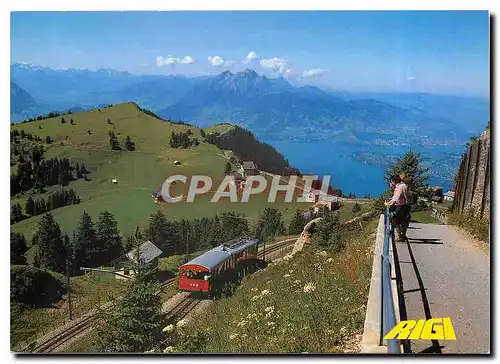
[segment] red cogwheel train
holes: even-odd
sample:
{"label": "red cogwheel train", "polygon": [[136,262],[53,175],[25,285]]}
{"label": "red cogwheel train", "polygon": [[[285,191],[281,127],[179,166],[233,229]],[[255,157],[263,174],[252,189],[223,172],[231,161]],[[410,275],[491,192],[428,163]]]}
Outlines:
{"label": "red cogwheel train", "polygon": [[226,284],[232,282],[237,283],[245,274],[254,270],[258,267],[260,262],[257,255],[259,242],[258,240],[246,238],[241,238],[230,241],[214,248],[179,267],[179,275],[178,288],[182,291],[200,293],[209,297],[214,297],[219,296]]}

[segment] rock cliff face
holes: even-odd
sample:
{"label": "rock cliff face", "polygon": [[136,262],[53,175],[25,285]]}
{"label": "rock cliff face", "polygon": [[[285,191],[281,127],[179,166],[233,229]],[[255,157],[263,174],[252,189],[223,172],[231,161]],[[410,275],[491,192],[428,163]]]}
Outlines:
{"label": "rock cliff face", "polygon": [[453,207],[454,211],[460,213],[471,213],[476,216],[489,218],[490,210],[490,130],[488,129],[483,132],[479,138],[472,141],[462,159],[456,180],[455,197]]}

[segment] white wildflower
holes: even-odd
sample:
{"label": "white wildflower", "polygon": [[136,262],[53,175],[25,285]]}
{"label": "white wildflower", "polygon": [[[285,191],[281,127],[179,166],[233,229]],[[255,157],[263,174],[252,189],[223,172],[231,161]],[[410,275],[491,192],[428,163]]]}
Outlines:
{"label": "white wildflower", "polygon": [[169,346],[167,347],[162,351],[165,353],[172,353],[174,351],[174,347],[173,346]]}
{"label": "white wildflower", "polygon": [[181,319],[181,320],[177,322],[176,326],[179,328],[181,328],[185,326],[186,325],[186,321],[183,319]]}
{"label": "white wildflower", "polygon": [[295,270],[289,270],[289,272],[291,275],[294,271]]}
{"label": "white wildflower", "polygon": [[268,284],[269,284],[273,281],[271,280],[270,280],[265,283]]}
{"label": "white wildflower", "polygon": [[328,257],[327,262],[329,262],[329,263],[334,261],[334,259],[333,258],[329,258]]}
{"label": "white wildflower", "polygon": [[300,280],[296,280],[292,283],[299,284],[302,282]]}
{"label": "white wildflower", "polygon": [[259,299],[260,297],[260,295],[256,295],[258,296],[253,296],[251,299],[251,301],[255,301]]}
{"label": "white wildflower", "polygon": [[163,332],[168,333],[168,332],[172,332],[175,328],[173,324],[171,324],[167,326],[163,329]]}
{"label": "white wildflower", "polygon": [[258,291],[258,288],[254,287],[250,289],[252,290],[250,291],[254,291],[252,292]]}
{"label": "white wildflower", "polygon": [[240,321],[237,325],[239,327],[244,326],[249,322],[245,320]]}
{"label": "white wildflower", "polygon": [[234,333],[230,335],[229,338],[231,340],[235,339],[238,335],[237,333]]}
{"label": "white wildflower", "polygon": [[247,319],[257,318],[257,313],[251,313],[253,314],[248,314],[247,317]]}
{"label": "white wildflower", "polygon": [[285,278],[287,278],[291,276],[290,274],[286,274],[282,276]]}
{"label": "white wildflower", "polygon": [[270,292],[267,288],[265,291],[264,289],[261,293],[262,297],[263,296],[269,295]]}
{"label": "white wildflower", "polygon": [[274,310],[274,306],[269,306],[265,308],[265,312],[273,312]]}
{"label": "white wildflower", "polygon": [[271,322],[273,321],[269,322],[268,321],[267,325],[273,327],[275,326],[275,322]]}
{"label": "white wildflower", "polygon": [[306,293],[312,292],[314,291],[316,287],[315,286],[312,282],[310,282],[306,284],[303,288],[303,292]]}

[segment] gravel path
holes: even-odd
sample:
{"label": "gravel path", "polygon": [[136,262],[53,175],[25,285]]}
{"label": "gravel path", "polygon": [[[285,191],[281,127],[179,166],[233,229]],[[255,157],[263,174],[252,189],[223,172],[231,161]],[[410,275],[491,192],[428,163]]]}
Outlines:
{"label": "gravel path", "polygon": [[[442,353],[490,353],[490,258],[488,250],[478,246],[458,231],[453,226],[445,225],[412,223],[408,231],[409,243],[396,243],[403,284],[404,298],[408,319],[437,318],[450,317],[456,334],[457,341],[439,340],[438,344]],[[412,352],[432,351],[432,342],[424,340],[415,340],[411,342]]]}

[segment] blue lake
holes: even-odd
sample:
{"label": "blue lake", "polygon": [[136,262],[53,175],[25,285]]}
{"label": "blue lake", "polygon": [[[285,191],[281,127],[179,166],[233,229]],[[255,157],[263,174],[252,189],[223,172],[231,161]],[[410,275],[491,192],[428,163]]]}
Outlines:
{"label": "blue lake", "polygon": [[[304,174],[330,175],[332,185],[336,188],[340,188],[346,194],[352,192],[361,197],[368,193],[373,196],[377,196],[388,188],[383,176],[386,164],[379,162],[385,156],[403,156],[410,148],[403,147],[370,146],[346,143],[310,142],[296,142],[264,140],[272,145],[288,159],[291,165],[299,169]],[[453,189],[453,178],[458,168],[461,154],[465,148],[451,147],[412,148],[412,150],[422,153],[430,172],[429,184],[443,186],[445,190]],[[379,156],[378,161],[368,160],[357,156],[366,154]]]}

